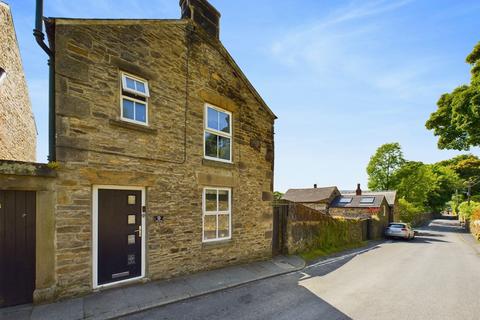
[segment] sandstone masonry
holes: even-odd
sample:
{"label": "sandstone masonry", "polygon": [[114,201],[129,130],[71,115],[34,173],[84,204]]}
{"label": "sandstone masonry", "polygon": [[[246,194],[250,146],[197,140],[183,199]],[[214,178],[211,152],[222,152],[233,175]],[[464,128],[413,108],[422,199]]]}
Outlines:
{"label": "sandstone masonry", "polygon": [[[146,187],[146,278],[150,280],[161,279],[238,263],[270,258],[272,250],[272,206],[274,147],[274,116],[220,42],[191,20],[104,20],[50,19],[47,24],[50,42],[55,52],[56,120],[58,175],[56,182],[55,265],[55,298],[61,298],[84,294],[92,290],[94,269],[92,258],[94,253],[92,218],[94,185]],[[232,193],[232,232],[230,240],[210,243],[202,242],[202,194],[205,187],[230,188]],[[204,157],[204,128],[206,103],[232,113],[232,163],[227,163],[209,160]],[[121,71],[148,80],[150,95],[148,102],[148,127],[123,121],[121,117]],[[153,219],[161,215],[163,223]]]}
{"label": "sandstone masonry", "polygon": [[0,159],[23,161],[35,161],[36,155],[36,128],[33,116],[17,41],[10,9],[8,5],[0,1],[0,42],[1,46],[0,51]]}

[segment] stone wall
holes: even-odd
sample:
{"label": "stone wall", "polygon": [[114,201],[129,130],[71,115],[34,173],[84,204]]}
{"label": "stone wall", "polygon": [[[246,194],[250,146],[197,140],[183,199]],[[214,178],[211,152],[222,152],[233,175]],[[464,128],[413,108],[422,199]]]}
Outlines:
{"label": "stone wall", "polygon": [[480,220],[475,219],[469,221],[469,229],[473,236],[478,240],[480,240]]}
{"label": "stone wall", "polygon": [[43,164],[31,163],[12,161],[0,160],[0,190],[31,191],[36,191],[36,260],[34,302],[50,301],[54,299],[55,291],[55,267],[54,242],[55,232],[54,228],[55,220],[55,185],[56,171]]}
{"label": "stone wall", "polygon": [[365,220],[355,219],[334,218],[327,214],[320,212],[309,207],[298,203],[294,204],[290,204],[287,222],[287,249],[289,254],[305,252],[320,248],[325,248],[340,247],[345,245],[358,243],[364,240],[364,234]]}
{"label": "stone wall", "polygon": [[[57,132],[57,159],[60,166],[58,170],[56,217],[56,250],[57,298],[63,298],[92,291],[92,185],[142,186],[147,189],[147,278],[152,280],[168,278],[188,273],[249,261],[269,258],[271,254],[272,226],[272,208],[270,203],[273,186],[273,133],[274,115],[261,103],[260,99],[241,75],[223,46],[187,21],[174,20],[154,21],[105,21],[61,20],[49,21],[55,23]],[[202,243],[202,191],[205,186],[232,188],[232,240],[214,244]],[[221,163],[203,159],[204,105],[208,102],[233,113],[233,163]],[[150,89],[149,110],[150,125],[146,128],[120,121],[120,70],[148,79]],[[154,215],[164,215],[164,223],[154,223]]]}
{"label": "stone wall", "polygon": [[19,50],[12,18],[9,6],[0,1],[0,78],[2,72],[5,72],[4,79],[0,81],[0,159],[23,161],[35,161],[36,157],[36,129],[30,102]]}
{"label": "stone wall", "polygon": [[388,224],[388,217],[390,210],[388,203],[384,200],[379,208],[361,208],[337,207],[329,209],[329,214],[333,216],[340,217],[350,218],[365,219],[370,219],[369,228],[368,234],[370,239],[379,239],[383,237],[385,228]]}

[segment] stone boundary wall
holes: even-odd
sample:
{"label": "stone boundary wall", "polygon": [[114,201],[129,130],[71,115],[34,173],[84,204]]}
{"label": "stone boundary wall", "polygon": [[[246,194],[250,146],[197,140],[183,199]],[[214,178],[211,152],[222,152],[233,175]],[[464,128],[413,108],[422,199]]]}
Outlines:
{"label": "stone boundary wall", "polygon": [[54,225],[55,227],[55,199],[56,195],[55,184],[57,175],[57,171],[44,164],[4,160],[0,160],[0,190],[25,191],[36,191],[36,241],[35,248],[36,252],[35,271],[36,276],[33,297],[35,303],[51,301],[54,297],[56,277],[54,272],[55,268],[54,242],[55,236]]}
{"label": "stone boundary wall", "polygon": [[423,225],[434,219],[434,214],[432,213],[426,212],[428,213],[423,213],[416,216],[415,217],[411,222],[411,225],[414,227],[418,227]]}
{"label": "stone boundary wall", "polygon": [[469,223],[469,229],[471,233],[476,239],[480,241],[480,220],[470,220]]}
{"label": "stone boundary wall", "polygon": [[366,220],[354,219],[334,218],[324,213],[320,212],[301,204],[290,204],[287,222],[287,239],[286,243],[288,254],[294,254],[309,251],[318,248],[336,247],[360,242],[366,239]]}

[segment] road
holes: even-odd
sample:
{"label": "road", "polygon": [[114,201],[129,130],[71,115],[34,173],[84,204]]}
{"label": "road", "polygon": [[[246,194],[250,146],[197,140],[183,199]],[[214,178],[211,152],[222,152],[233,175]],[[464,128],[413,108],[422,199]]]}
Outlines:
{"label": "road", "polygon": [[427,228],[420,229],[420,234],[414,241],[387,241],[360,251],[353,255],[348,255],[311,265],[301,272],[297,272],[264,280],[240,287],[227,290],[132,315],[124,319],[261,319],[363,319],[367,320],[384,319],[447,319],[480,320],[480,254],[459,230],[457,221],[433,220]]}

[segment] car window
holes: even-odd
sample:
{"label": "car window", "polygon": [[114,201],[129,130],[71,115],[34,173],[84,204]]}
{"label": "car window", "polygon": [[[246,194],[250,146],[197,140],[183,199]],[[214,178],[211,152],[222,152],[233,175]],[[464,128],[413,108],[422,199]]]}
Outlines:
{"label": "car window", "polygon": [[390,224],[389,227],[392,228],[405,228],[405,225],[401,224]]}

